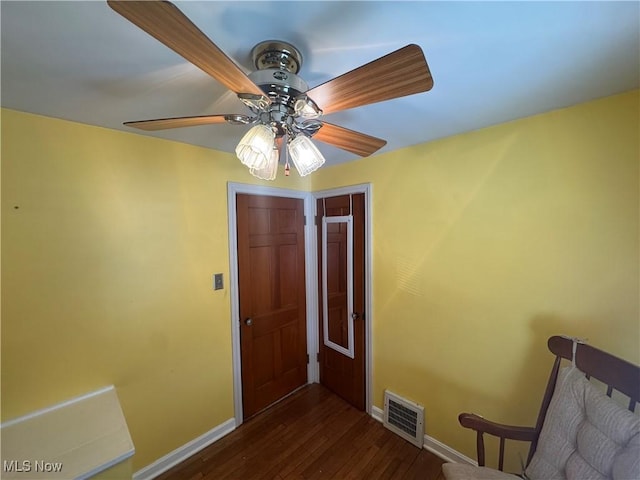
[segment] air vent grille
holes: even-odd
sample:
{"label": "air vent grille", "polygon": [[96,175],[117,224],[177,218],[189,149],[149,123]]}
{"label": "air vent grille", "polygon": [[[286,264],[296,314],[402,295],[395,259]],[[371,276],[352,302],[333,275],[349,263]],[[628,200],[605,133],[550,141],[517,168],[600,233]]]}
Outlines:
{"label": "air vent grille", "polygon": [[424,439],[424,408],[416,403],[407,400],[391,392],[385,390],[384,423],[385,427],[419,447],[422,448]]}

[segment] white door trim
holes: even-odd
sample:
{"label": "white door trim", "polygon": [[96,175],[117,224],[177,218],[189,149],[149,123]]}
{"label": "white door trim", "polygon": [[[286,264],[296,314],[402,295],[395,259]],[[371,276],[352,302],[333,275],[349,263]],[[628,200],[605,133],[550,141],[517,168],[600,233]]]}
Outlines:
{"label": "white door trim", "polygon": [[[372,395],[373,374],[372,351],[372,334],[373,304],[372,299],[373,251],[373,230],[372,221],[373,217],[372,206],[372,184],[368,183],[313,192],[313,219],[317,214],[316,203],[318,199],[329,197],[352,194],[364,193],[365,201],[365,312],[364,318],[365,322],[365,403],[367,413],[371,414],[373,402]],[[314,234],[312,250],[314,254],[315,265],[317,265],[317,259],[315,255],[317,251],[317,240]],[[317,318],[317,295],[314,295],[314,318]],[[315,339],[317,348],[319,326],[317,320],[314,328],[316,332]],[[317,274],[313,279],[313,283],[309,283],[309,287],[314,287],[317,293]],[[315,367],[319,368],[316,358]],[[318,372],[315,377],[319,378]]]}
{"label": "white door trim", "polygon": [[231,318],[234,407],[234,414],[236,427],[243,423],[242,393],[241,360],[239,302],[237,236],[236,195],[241,194],[284,197],[302,199],[304,203],[304,213],[307,220],[305,226],[305,265],[307,336],[307,351],[310,361],[307,367],[307,383],[318,383],[319,375],[319,367],[315,353],[318,351],[317,320],[317,295],[314,289],[317,285],[317,258],[314,250],[315,244],[315,231],[313,221],[315,208],[313,198],[310,192],[256,185],[228,182],[228,226],[229,248],[229,279]]}

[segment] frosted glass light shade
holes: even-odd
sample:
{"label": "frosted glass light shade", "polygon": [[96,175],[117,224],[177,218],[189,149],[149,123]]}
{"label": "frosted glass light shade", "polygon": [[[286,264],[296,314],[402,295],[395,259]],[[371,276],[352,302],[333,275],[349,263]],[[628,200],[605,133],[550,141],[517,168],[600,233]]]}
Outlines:
{"label": "frosted glass light shade", "polygon": [[273,147],[271,156],[269,160],[264,167],[260,168],[251,168],[250,173],[254,176],[258,178],[271,181],[275,180],[277,173],[279,158],[279,150]]}
{"label": "frosted glass light shade", "polygon": [[272,129],[263,124],[259,124],[251,128],[242,138],[236,148],[236,155],[244,165],[251,169],[260,169],[265,167],[271,158],[274,145],[275,134]]}
{"label": "frosted glass light shade", "polygon": [[294,164],[300,175],[301,176],[305,176],[316,170],[325,163],[325,159],[315,145],[311,141],[309,138],[301,134],[294,138],[288,145],[289,153]]}

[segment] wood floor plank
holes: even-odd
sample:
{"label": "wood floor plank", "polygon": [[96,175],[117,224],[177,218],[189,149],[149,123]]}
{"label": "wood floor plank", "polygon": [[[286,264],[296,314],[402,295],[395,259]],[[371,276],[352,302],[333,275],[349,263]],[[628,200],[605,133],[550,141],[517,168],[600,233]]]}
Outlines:
{"label": "wood floor plank", "polygon": [[353,452],[357,443],[370,427],[367,417],[358,415],[360,417],[354,425],[335,441],[331,444],[331,448],[324,451],[303,474],[307,478],[311,480],[318,480],[324,478],[335,476],[337,471],[353,456]]}
{"label": "wood floor plank", "polygon": [[342,480],[379,479],[404,480],[443,480],[441,466],[443,461],[426,450],[418,448],[389,431],[367,414],[356,409],[322,386],[315,384],[307,386],[247,421],[236,430],[159,476],[157,480],[313,480],[336,479]]}
{"label": "wood floor plank", "polygon": [[359,425],[360,428],[356,431],[357,435],[355,436],[346,437],[349,443],[334,447],[342,450],[343,454],[334,456],[330,461],[335,465],[330,467],[334,474],[334,478],[338,478],[342,479],[349,478],[350,473],[355,470],[356,472],[369,462],[380,450],[372,444],[379,438],[383,430],[374,427],[378,423],[372,418],[365,415]]}
{"label": "wood floor plank", "polygon": [[338,451],[335,447],[335,443],[343,434],[347,430],[352,427],[363,414],[337,397],[341,405],[340,410],[334,413],[323,422],[322,437],[326,439],[322,446],[305,459],[293,473],[307,479],[314,475],[322,472],[322,462],[317,459],[321,458],[325,458],[333,453],[337,455]]}
{"label": "wood floor plank", "polygon": [[403,480],[418,480],[426,478],[437,480],[444,480],[441,466],[444,462],[434,455],[427,451],[425,451],[426,455],[419,455],[414,461],[403,477]]}

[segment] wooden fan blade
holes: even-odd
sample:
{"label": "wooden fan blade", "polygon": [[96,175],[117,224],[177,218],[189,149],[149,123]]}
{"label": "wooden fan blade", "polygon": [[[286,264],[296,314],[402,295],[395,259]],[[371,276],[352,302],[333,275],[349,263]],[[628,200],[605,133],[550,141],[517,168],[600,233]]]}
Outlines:
{"label": "wooden fan blade", "polygon": [[329,123],[323,122],[323,126],[318,131],[312,138],[335,146],[342,149],[364,157],[374,153],[388,143],[384,140]]}
{"label": "wooden fan blade", "polygon": [[250,93],[258,95],[264,95],[261,89],[251,81],[245,73],[173,4],[167,1],[150,0],[140,1],[125,1],[107,0],[111,8],[168,47],[236,93]]}
{"label": "wooden fan blade", "polygon": [[207,115],[203,116],[180,117],[157,119],[138,121],[125,122],[124,125],[148,131],[150,131],[204,125],[225,123],[227,115]]}
{"label": "wooden fan blade", "polygon": [[398,50],[324,83],[305,92],[322,109],[325,114],[431,90],[433,84],[433,80],[423,52],[418,45],[410,44]]}

